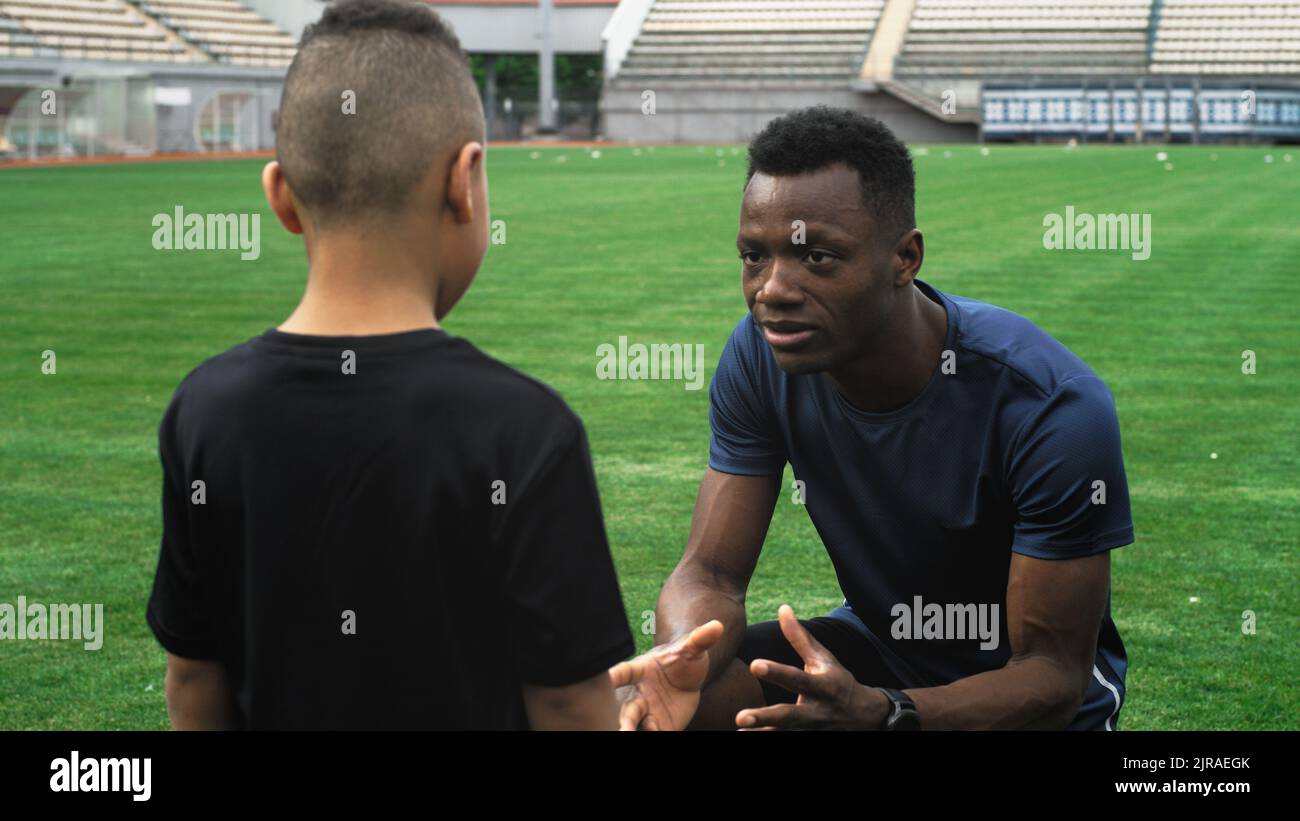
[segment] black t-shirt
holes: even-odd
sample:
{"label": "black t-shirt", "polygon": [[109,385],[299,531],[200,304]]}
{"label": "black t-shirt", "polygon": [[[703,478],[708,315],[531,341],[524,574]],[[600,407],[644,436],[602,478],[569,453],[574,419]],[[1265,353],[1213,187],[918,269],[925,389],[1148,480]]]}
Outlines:
{"label": "black t-shirt", "polygon": [[223,661],[231,677],[246,726],[253,728],[524,728],[521,683],[562,686],[594,676],[634,651],[605,533],[586,438],[580,420],[552,390],[483,354],[467,342],[433,329],[370,337],[314,337],[269,331],[202,364],[180,384],[160,426],[164,525],[160,559],[146,618],[161,645],[176,656]]}

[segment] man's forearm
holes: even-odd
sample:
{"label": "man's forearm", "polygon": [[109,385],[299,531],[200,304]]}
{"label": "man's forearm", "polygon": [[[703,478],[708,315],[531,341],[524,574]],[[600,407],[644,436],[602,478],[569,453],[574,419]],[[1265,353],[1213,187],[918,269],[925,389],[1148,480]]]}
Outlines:
{"label": "man's forearm", "polygon": [[711,682],[727,668],[734,659],[744,637],[746,628],[746,616],[743,592],[730,591],[727,585],[712,575],[695,570],[679,567],[664,584],[657,603],[655,641],[656,645],[670,643],[710,620],[716,619],[724,625],[724,637],[709,651],[710,669],[707,681]]}
{"label": "man's forearm", "polygon": [[920,716],[922,729],[947,730],[1015,729],[1063,729],[1073,720],[1081,705],[1087,682],[1076,672],[1045,655],[1011,660],[1005,667],[961,679],[940,687],[909,689],[904,691],[915,703]]}

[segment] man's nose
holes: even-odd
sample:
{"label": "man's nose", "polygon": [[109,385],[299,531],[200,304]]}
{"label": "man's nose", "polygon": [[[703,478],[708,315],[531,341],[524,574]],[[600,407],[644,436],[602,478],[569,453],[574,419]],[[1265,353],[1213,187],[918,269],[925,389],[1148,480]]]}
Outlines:
{"label": "man's nose", "polygon": [[802,301],[803,295],[797,284],[798,274],[798,262],[787,258],[777,257],[772,260],[765,279],[755,297],[756,302],[769,305],[797,303]]}

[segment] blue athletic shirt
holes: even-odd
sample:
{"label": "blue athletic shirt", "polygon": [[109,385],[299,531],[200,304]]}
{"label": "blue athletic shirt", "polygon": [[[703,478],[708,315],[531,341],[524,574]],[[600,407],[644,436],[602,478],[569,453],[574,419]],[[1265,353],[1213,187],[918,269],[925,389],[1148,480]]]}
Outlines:
{"label": "blue athletic shirt", "polygon": [[[802,487],[802,498],[833,563],[846,603],[830,615],[848,622],[873,644],[907,688],[935,686],[1004,666],[1012,654],[1007,631],[1006,592],[1012,552],[1046,560],[1082,557],[1130,544],[1134,539],[1115,403],[1103,380],[1063,345],[1020,315],[976,300],[943,294],[917,279],[918,289],[947,310],[946,354],[922,392],[905,406],[887,413],[866,413],[849,404],[824,374],[790,375],[780,369],[759,327],[747,315],[730,335],[710,387],[710,467],[720,472],[743,475],[780,475],[788,461]],[[1090,687],[1071,729],[1115,729],[1125,692],[1126,652],[1110,614],[1109,594]],[[988,628],[997,603],[997,644],[984,650],[974,628],[971,605],[983,605]]]}

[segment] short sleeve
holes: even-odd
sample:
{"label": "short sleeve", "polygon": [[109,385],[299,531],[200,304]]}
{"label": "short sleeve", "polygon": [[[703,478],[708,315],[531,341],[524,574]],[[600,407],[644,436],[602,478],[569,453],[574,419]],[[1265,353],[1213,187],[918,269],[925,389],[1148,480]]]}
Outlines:
{"label": "short sleeve", "polygon": [[177,443],[176,430],[178,404],[175,399],[164,416],[159,432],[159,450],[163,476],[162,505],[163,526],[160,553],[152,592],[147,607],[146,620],[160,644],[171,654],[187,658],[206,659],[218,657],[213,630],[205,611],[206,598],[200,563],[196,557],[190,529],[190,494]]}
{"label": "short sleeve", "polygon": [[508,646],[522,681],[540,686],[563,686],[592,678],[635,651],[604,528],[596,484],[585,433],[575,420],[576,433],[568,444],[556,450],[536,475],[520,488],[508,489],[498,545],[504,560],[503,595],[510,632]]}
{"label": "short sleeve", "polygon": [[1132,543],[1134,535],[1116,409],[1109,390],[1097,376],[1084,376],[1065,381],[1022,425],[1014,441],[1008,472],[1011,491],[1017,514],[1012,551],[1037,558],[1056,559],[1083,557]]}
{"label": "short sleeve", "polygon": [[720,472],[739,475],[780,475],[784,469],[787,457],[779,426],[772,411],[770,398],[764,394],[758,378],[759,356],[752,321],[747,316],[733,332],[724,349],[710,386],[710,427],[709,467]]}

